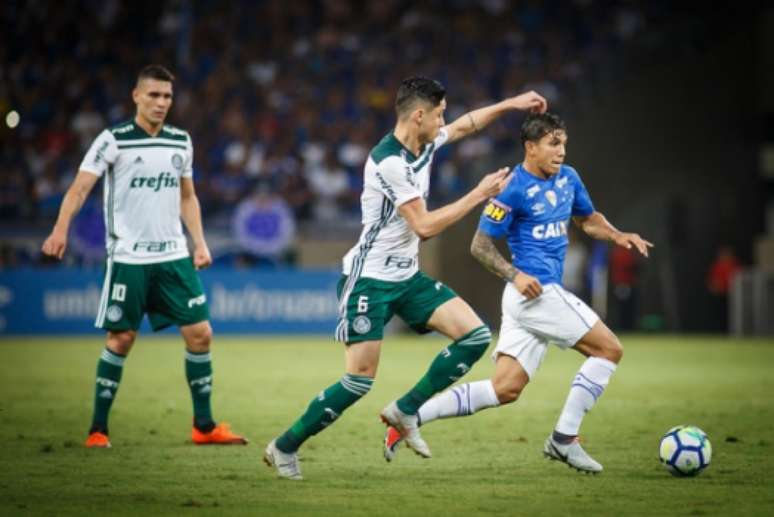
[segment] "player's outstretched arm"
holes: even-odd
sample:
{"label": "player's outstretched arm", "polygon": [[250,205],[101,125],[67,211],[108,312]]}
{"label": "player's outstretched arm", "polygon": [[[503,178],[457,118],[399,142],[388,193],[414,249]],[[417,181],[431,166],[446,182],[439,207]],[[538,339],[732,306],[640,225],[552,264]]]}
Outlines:
{"label": "player's outstretched arm", "polygon": [[71,221],[81,208],[99,178],[94,174],[81,170],[76,177],[64,196],[55,225],[51,233],[44,242],[41,249],[44,254],[54,257],[61,260],[66,250],[68,232]]}
{"label": "player's outstretched arm", "polygon": [[194,246],[193,261],[196,269],[200,269],[208,267],[213,262],[204,235],[201,217],[201,211],[199,202],[195,192],[193,180],[184,176],[181,180],[181,217],[193,241]]}
{"label": "player's outstretched arm", "polygon": [[471,254],[489,271],[509,282],[513,282],[517,290],[530,300],[542,294],[542,287],[540,283],[536,278],[521,271],[520,271],[505,258],[496,247],[492,237],[478,230],[474,236],[471,245]]}
{"label": "player's outstretched arm", "polygon": [[401,205],[397,208],[401,214],[415,233],[423,240],[433,237],[462,218],[474,208],[484,201],[499,194],[507,185],[511,177],[508,168],[501,168],[496,172],[486,175],[475,188],[458,200],[435,210],[428,211],[424,198],[418,197]]}
{"label": "player's outstretched arm", "polygon": [[547,110],[547,103],[544,97],[533,91],[525,93],[482,108],[471,111],[464,114],[444,128],[448,135],[448,142],[453,142],[478,131],[486,127],[493,121],[507,112],[515,110],[528,111],[542,113]]}
{"label": "player's outstretched arm", "polygon": [[635,233],[622,232],[615,228],[606,218],[602,213],[596,211],[588,216],[583,217],[579,216],[572,217],[575,224],[591,237],[600,240],[606,240],[611,241],[620,246],[630,249],[634,246],[643,256],[647,257],[649,253],[648,249],[654,246],[652,243],[641,238],[639,234]]}

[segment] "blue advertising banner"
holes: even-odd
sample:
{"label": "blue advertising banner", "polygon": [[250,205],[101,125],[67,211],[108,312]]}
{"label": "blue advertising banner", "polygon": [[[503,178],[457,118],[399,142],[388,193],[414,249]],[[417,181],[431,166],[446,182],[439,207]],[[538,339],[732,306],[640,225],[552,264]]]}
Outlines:
{"label": "blue advertising banner", "polygon": [[[213,328],[216,333],[320,333],[333,335],[337,317],[336,283],[341,273],[334,271],[301,271],[289,270],[263,271],[220,269],[216,268],[199,272],[207,294]],[[0,272],[0,334],[79,334],[104,332],[93,327],[102,288],[102,273],[95,270],[61,269],[18,269]],[[146,319],[140,331],[150,332]]]}

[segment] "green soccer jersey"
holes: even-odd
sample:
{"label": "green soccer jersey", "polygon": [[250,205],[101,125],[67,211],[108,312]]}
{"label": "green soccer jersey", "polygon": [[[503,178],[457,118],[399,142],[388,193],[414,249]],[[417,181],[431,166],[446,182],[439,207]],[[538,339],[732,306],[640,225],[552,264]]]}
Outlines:
{"label": "green soccer jersey", "polygon": [[134,122],[130,121],[105,130],[96,138],[79,169],[105,178],[104,191],[104,208],[107,253],[110,260],[131,264],[148,264],[180,259],[189,255],[180,217],[180,179],[192,177],[193,149],[191,139],[187,132],[165,124],[155,138],[148,134]]}
{"label": "green soccer jersey", "polygon": [[430,171],[434,154],[448,139],[447,132],[442,129],[434,141],[425,145],[419,156],[415,156],[400,143],[393,133],[389,133],[372,149],[365,166],[363,191],[361,197],[361,204],[363,229],[358,242],[343,258],[343,273],[349,276],[353,285],[356,278],[364,277],[393,282],[407,280],[418,271],[418,256],[419,238],[396,209],[401,205],[416,198],[428,198]]}

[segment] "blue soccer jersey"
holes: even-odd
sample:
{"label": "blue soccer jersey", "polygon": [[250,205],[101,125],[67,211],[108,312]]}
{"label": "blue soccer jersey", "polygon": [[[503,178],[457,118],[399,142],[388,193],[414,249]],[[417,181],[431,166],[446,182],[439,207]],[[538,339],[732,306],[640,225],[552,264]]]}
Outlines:
{"label": "blue soccer jersey", "polygon": [[595,211],[589,195],[576,170],[563,164],[558,173],[544,180],[529,173],[520,164],[513,169],[513,177],[506,189],[487,204],[480,219],[479,230],[494,238],[506,237],[512,256],[512,263],[518,269],[537,278],[543,284],[556,283],[561,285],[565,255],[568,242],[567,232],[571,216],[588,216]]}

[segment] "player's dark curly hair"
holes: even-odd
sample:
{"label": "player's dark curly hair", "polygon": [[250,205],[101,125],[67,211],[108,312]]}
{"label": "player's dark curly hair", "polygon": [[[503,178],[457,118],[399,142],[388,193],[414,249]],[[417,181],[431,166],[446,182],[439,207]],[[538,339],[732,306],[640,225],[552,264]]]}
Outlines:
{"label": "player's dark curly hair", "polygon": [[141,69],[138,75],[137,80],[138,84],[142,79],[152,79],[161,81],[174,82],[175,78],[173,74],[164,66],[155,64],[149,64]]}
{"label": "player's dark curly hair", "polygon": [[537,113],[529,114],[522,124],[520,135],[521,141],[523,148],[527,141],[537,142],[546,135],[555,131],[560,130],[566,132],[566,127],[564,122],[557,114],[547,112],[545,113]]}
{"label": "player's dark curly hair", "polygon": [[395,104],[396,114],[400,117],[413,109],[417,101],[422,101],[430,104],[434,107],[440,104],[446,94],[446,90],[442,84],[436,80],[423,77],[411,77],[402,81],[398,89]]}

